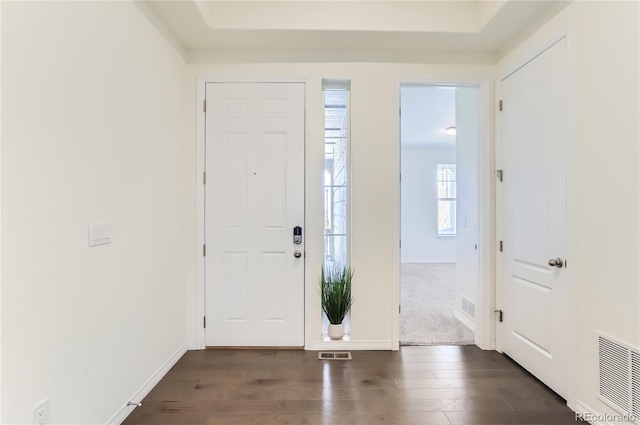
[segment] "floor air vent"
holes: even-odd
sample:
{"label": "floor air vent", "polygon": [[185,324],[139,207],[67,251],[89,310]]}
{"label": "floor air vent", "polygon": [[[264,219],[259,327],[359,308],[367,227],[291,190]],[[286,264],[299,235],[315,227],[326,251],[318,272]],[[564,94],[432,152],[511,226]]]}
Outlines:
{"label": "floor air vent", "polygon": [[625,344],[604,336],[599,336],[599,398],[620,412],[631,418],[636,419],[635,423],[640,424],[640,351]]}
{"label": "floor air vent", "polygon": [[318,357],[319,360],[352,360],[351,352],[319,352]]}

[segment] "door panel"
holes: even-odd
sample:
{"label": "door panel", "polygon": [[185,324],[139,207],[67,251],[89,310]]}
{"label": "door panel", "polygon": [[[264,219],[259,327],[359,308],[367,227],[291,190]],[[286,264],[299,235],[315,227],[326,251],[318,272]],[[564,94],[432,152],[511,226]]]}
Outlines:
{"label": "door panel", "polygon": [[569,274],[567,269],[549,266],[550,259],[559,257],[566,261],[567,243],[566,175],[567,143],[566,41],[562,39],[503,80],[503,122],[504,218],[505,222],[503,283],[504,305],[504,322],[502,328],[503,351],[562,396],[566,396],[567,380],[567,346],[570,301]]}
{"label": "door panel", "polygon": [[231,322],[246,322],[247,318],[247,288],[248,278],[247,274],[248,264],[246,252],[235,253],[231,252],[223,252],[223,277],[226,284],[223,288],[224,290],[222,294],[225,311],[224,320]]}
{"label": "door panel", "polygon": [[286,188],[287,178],[286,173],[287,169],[286,165],[287,151],[286,134],[280,133],[263,134],[263,151],[262,156],[263,162],[262,166],[263,170],[263,203],[262,207],[263,215],[263,229],[280,230],[284,230],[286,225],[285,221],[286,215]]}
{"label": "door panel", "polygon": [[247,166],[245,158],[247,157],[247,147],[246,134],[224,134],[224,141],[225,145],[224,152],[224,159],[223,168],[225,172],[223,181],[224,189],[221,205],[225,207],[226,213],[225,218],[227,230],[235,229],[238,230],[246,230],[248,200],[247,199]]}
{"label": "door panel", "polygon": [[206,346],[302,346],[304,342],[304,257],[294,258],[294,250],[304,251],[304,245],[294,245],[292,236],[293,226],[304,226],[304,85],[300,83],[207,83],[206,88],[207,105],[205,137],[206,143],[205,238],[207,249],[205,260],[206,302]]}

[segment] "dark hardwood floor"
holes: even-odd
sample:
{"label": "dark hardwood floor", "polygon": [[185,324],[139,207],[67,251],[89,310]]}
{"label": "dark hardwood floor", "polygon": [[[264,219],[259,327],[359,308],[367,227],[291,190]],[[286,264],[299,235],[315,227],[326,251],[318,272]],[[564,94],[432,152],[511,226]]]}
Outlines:
{"label": "dark hardwood floor", "polygon": [[318,352],[277,350],[212,350],[187,352],[125,421],[124,425],[197,424],[289,424],[293,425],[314,424],[340,425],[344,424],[495,425],[511,424],[562,425],[575,424],[574,415],[562,399],[505,356],[492,351],[483,351],[474,346],[428,346],[424,347],[404,347],[398,352],[374,351],[353,351],[351,361],[317,360]]}

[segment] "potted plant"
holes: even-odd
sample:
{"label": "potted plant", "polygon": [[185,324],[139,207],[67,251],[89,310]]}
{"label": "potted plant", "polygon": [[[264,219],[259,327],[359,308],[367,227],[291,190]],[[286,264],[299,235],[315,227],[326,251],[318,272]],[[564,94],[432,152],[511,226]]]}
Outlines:
{"label": "potted plant", "polygon": [[351,295],[351,289],[352,279],[354,272],[350,267],[343,267],[335,266],[331,268],[322,268],[320,284],[322,308],[329,321],[328,335],[332,339],[341,339],[344,335],[344,329],[343,320],[350,309],[354,300]]}

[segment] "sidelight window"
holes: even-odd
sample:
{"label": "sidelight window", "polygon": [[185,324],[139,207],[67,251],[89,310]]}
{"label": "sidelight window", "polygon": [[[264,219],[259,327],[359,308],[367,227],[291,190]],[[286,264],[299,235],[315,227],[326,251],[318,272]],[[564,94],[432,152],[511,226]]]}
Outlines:
{"label": "sidelight window", "polygon": [[323,84],[324,104],[324,135],[325,157],[324,184],[324,263],[325,267],[344,266],[348,263],[348,254],[349,174],[349,96],[348,83]]}

